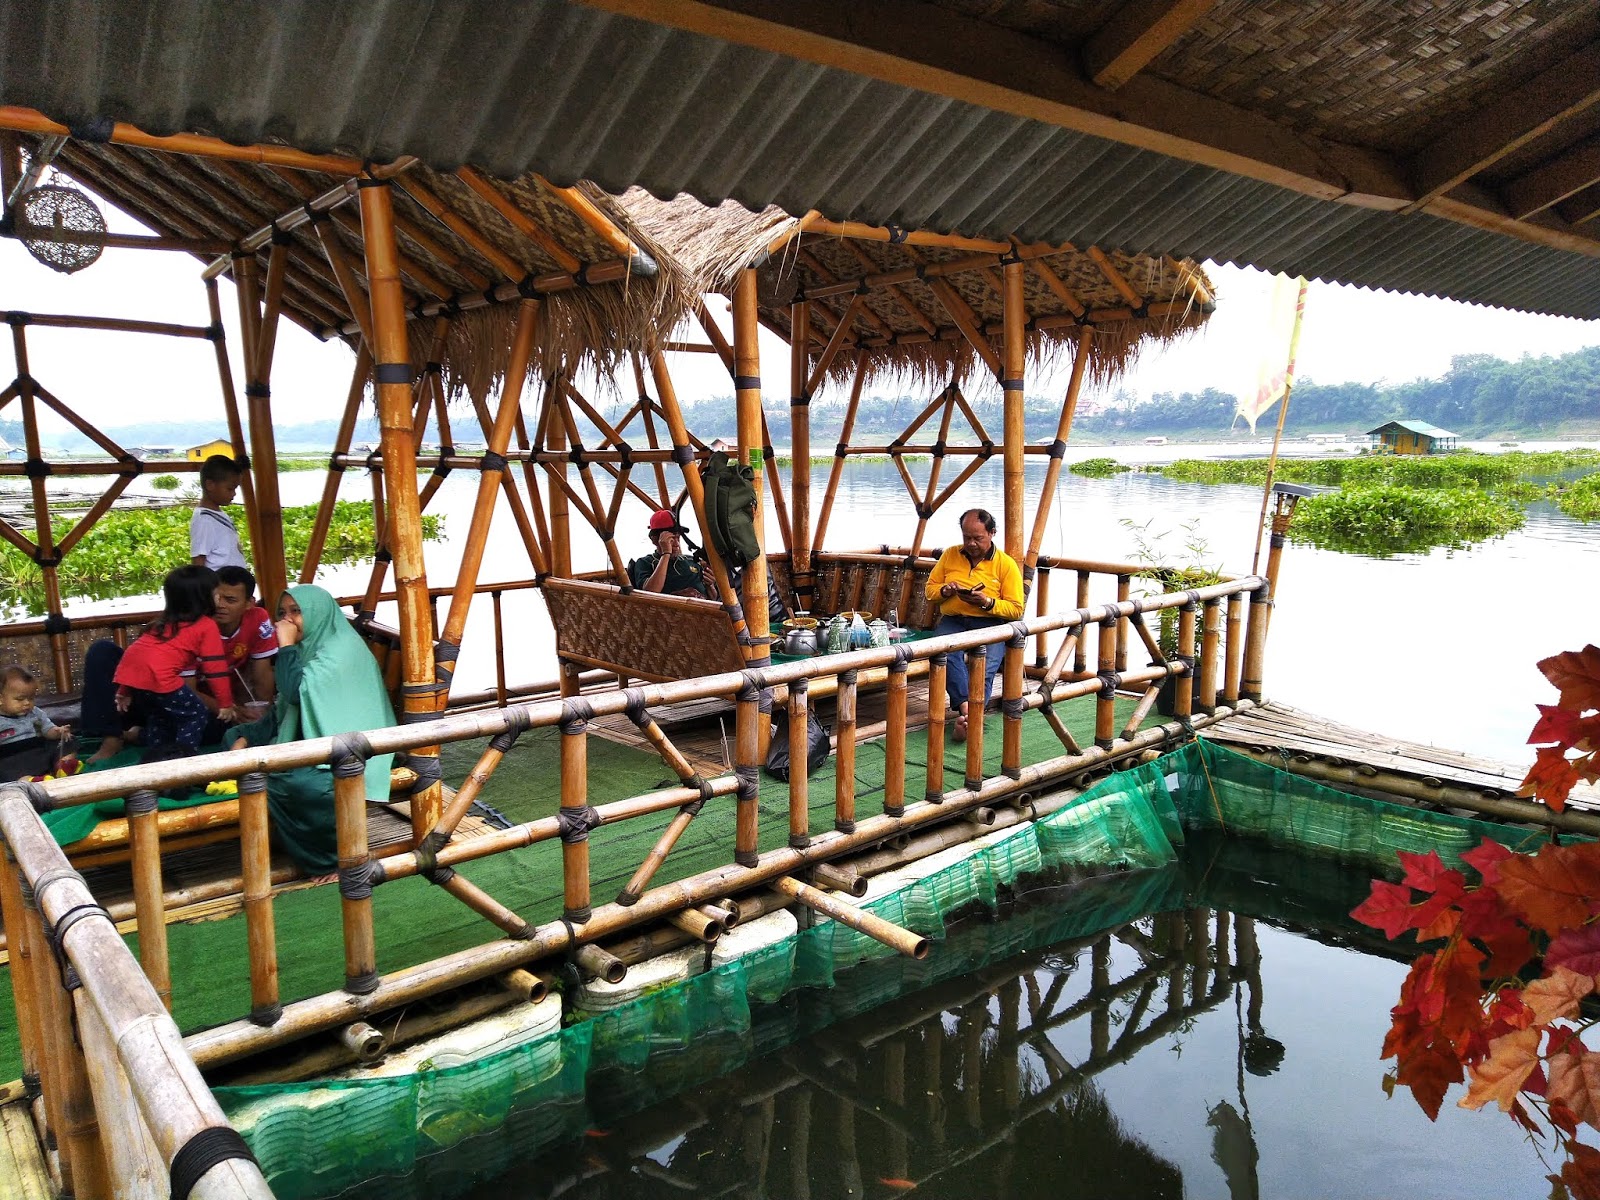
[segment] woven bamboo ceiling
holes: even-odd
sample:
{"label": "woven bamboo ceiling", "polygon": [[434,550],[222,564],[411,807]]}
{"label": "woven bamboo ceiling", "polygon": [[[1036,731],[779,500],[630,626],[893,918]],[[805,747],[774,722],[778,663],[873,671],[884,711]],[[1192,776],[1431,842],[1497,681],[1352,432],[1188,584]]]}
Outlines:
{"label": "woven bamboo ceiling", "polygon": [[1600,308],[1600,6],[1575,0],[904,0],[526,0],[506,5],[420,5],[408,0],[186,0],[12,0],[0,8],[0,104],[22,105],[89,130],[96,119],[124,119],[152,133],[205,132],[243,143],[275,140],[382,163],[408,153],[445,172],[464,161],[511,180],[534,168],[557,183],[591,179],[615,193],[637,184],[662,197],[684,193],[874,224],[1234,262],[1333,280],[1592,318]]}

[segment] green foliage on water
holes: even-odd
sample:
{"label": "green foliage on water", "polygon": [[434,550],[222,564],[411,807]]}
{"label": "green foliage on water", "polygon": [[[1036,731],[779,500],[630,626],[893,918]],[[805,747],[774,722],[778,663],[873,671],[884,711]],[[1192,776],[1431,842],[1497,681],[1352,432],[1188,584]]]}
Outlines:
{"label": "green foliage on water", "polygon": [[1585,521],[1600,521],[1600,474],[1592,474],[1556,490],[1552,498],[1559,509],[1568,516]]}
{"label": "green foliage on water", "polygon": [[[183,505],[169,508],[117,510],[107,513],[63,559],[58,569],[63,593],[101,598],[157,593],[167,572],[190,561],[188,531],[193,510]],[[338,501],[333,512],[321,561],[330,566],[370,560],[376,551],[371,501]],[[44,609],[43,571],[31,558],[9,544],[0,546],[0,583],[13,607],[42,613]],[[314,525],[317,505],[285,508],[282,520],[290,575],[295,575],[304,559]],[[238,527],[247,558],[252,553],[244,509],[236,505],[228,510]],[[442,516],[423,515],[424,539],[438,541],[444,532]],[[71,530],[73,517],[54,521],[54,535],[58,541]]]}
{"label": "green foliage on water", "polygon": [[[1574,470],[1600,471],[1600,451],[1585,449],[1547,452],[1510,452],[1492,455],[1469,451],[1430,455],[1362,455],[1312,459],[1280,458],[1274,477],[1279,481],[1327,486],[1389,486],[1409,488],[1493,487],[1524,480],[1546,478]],[[1185,482],[1262,485],[1267,478],[1267,458],[1228,460],[1181,459],[1157,469],[1168,478]]]}
{"label": "green foliage on water", "polygon": [[182,486],[181,481],[175,474],[164,474],[155,477],[151,482],[152,487],[161,491],[176,491]]}
{"label": "green foliage on water", "polygon": [[1073,474],[1095,478],[1104,478],[1130,471],[1130,467],[1108,457],[1094,457],[1072,464],[1068,468]]}
{"label": "green foliage on water", "polygon": [[1424,553],[1433,548],[1462,549],[1521,528],[1526,515],[1519,502],[1473,488],[1420,488],[1391,485],[1358,485],[1301,501],[1289,532],[1290,539],[1327,549],[1385,558],[1401,553]]}

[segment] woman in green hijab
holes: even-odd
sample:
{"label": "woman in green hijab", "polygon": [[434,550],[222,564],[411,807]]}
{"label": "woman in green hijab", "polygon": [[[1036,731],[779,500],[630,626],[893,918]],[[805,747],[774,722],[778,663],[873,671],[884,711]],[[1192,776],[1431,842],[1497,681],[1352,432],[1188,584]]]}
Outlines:
{"label": "woman in green hijab", "polygon": [[[257,721],[230,729],[229,740],[234,749],[383,728],[395,724],[391,704],[375,659],[326,589],[304,584],[285,591],[278,606],[277,637],[280,648],[274,664],[277,692],[273,707]],[[308,875],[323,875],[338,868],[332,770],[325,764],[268,775],[268,802],[273,837]],[[369,800],[388,801],[392,755],[376,755],[367,762],[364,779]]]}

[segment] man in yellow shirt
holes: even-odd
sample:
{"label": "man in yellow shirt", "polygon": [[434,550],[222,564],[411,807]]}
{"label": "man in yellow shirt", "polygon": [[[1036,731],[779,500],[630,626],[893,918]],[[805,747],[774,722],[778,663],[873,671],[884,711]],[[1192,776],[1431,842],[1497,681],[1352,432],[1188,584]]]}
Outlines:
{"label": "man in yellow shirt", "polygon": [[[969,509],[961,515],[962,545],[946,548],[931,572],[925,591],[929,599],[938,602],[940,615],[934,630],[935,636],[997,626],[1022,617],[1024,596],[1021,572],[1015,560],[994,545],[995,518],[984,509]],[[953,737],[957,742],[966,739],[970,684],[964,655],[951,654],[947,659],[946,687],[952,710],[958,714]],[[981,696],[986,704],[1005,652],[1004,640],[986,645],[986,672]],[[976,717],[981,720],[982,704]]]}

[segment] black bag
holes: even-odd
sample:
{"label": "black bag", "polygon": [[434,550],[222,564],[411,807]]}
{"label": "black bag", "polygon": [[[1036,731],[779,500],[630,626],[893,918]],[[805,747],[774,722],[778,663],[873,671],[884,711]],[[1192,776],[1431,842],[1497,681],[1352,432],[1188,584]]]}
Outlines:
{"label": "black bag", "polygon": [[719,451],[711,454],[702,471],[705,488],[706,535],[726,565],[732,568],[743,567],[760,556],[761,550],[755,531],[753,508],[756,499],[753,468],[730,460],[726,453]]}
{"label": "black bag", "polygon": [[[784,782],[790,779],[790,760],[787,710],[781,709],[774,714],[775,724],[764,769],[771,776]],[[808,709],[807,728],[807,753],[806,776],[812,776],[826,761],[830,752],[830,735],[815,713]]]}

